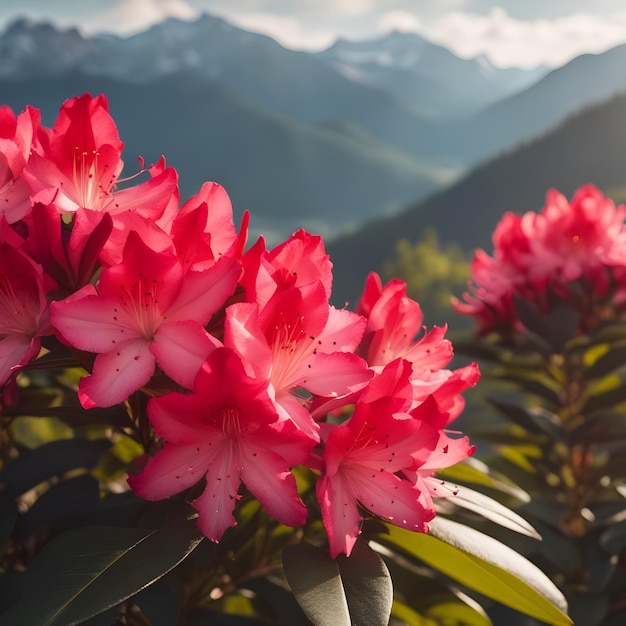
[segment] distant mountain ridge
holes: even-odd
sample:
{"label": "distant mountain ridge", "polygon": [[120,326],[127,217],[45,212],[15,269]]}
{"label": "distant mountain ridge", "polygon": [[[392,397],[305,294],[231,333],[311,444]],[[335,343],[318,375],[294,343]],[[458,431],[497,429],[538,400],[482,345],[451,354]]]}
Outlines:
{"label": "distant mountain ridge", "polygon": [[[576,111],[626,89],[626,45],[600,55],[586,55],[550,73],[531,86],[498,100],[499,95],[534,79],[532,73],[494,68],[483,59],[463,60],[413,34],[395,33],[367,42],[339,42],[321,54],[288,50],[267,36],[242,30],[219,18],[207,14],[192,22],[170,19],[127,39],[111,35],[85,37],[76,29],[59,30],[48,24],[18,19],[0,35],[0,101],[20,110],[26,103],[39,107],[50,124],[64,99],[88,90],[107,94],[127,148],[125,159],[131,163],[138,154],[155,161],[162,152],[180,170],[183,198],[194,192],[205,179],[225,184],[239,213],[251,208],[254,223],[277,239],[288,235],[295,227],[304,226],[330,238],[357,229],[369,219],[393,215],[453,182],[470,167],[547,131]],[[481,98],[497,101],[475,112]]]}
{"label": "distant mountain ridge", "polygon": [[544,66],[531,70],[497,68],[484,57],[467,60],[458,57],[445,47],[432,43],[415,33],[393,31],[384,36],[364,41],[349,41],[341,38],[332,46],[318,55],[324,59],[353,80],[382,89],[406,106],[434,119],[466,116],[531,85],[548,72]]}
{"label": "distant mountain ridge", "polygon": [[477,168],[448,188],[434,194],[425,200],[414,204],[396,216],[372,221],[354,233],[329,242],[328,249],[334,264],[334,296],[339,306],[346,301],[355,302],[370,270],[381,270],[385,262],[394,259],[396,243],[404,237],[416,243],[427,228],[435,228],[442,244],[456,242],[469,254],[479,247],[491,252],[493,248],[491,238],[495,226],[506,211],[520,213],[541,210],[548,189],[555,188],[570,197],[577,188],[588,183],[594,184],[605,192],[621,189],[623,196],[626,185],[626,95],[621,95],[573,116],[549,133]]}

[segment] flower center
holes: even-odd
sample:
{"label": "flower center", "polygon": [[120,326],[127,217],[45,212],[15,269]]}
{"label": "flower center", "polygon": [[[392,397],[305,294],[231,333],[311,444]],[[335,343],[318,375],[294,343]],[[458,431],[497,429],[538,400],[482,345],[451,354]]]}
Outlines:
{"label": "flower center", "polygon": [[75,152],[73,162],[73,180],[77,195],[78,204],[82,207],[97,211],[103,211],[111,199],[111,184],[106,188],[102,185],[98,173],[98,164],[100,153],[96,150],[89,152],[80,150],[78,146],[75,146]]}
{"label": "flower center", "polygon": [[158,283],[157,278],[150,281],[140,278],[129,288],[124,285],[120,285],[120,290],[119,299],[120,303],[135,322],[140,333],[148,340],[152,340],[159,326],[164,319],[159,309],[157,293]]}

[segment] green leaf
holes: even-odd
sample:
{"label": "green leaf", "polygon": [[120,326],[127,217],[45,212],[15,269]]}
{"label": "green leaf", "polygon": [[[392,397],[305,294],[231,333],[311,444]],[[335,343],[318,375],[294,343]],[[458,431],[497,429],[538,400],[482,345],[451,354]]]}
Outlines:
{"label": "green leaf", "polygon": [[601,356],[588,368],[584,372],[584,377],[588,380],[601,377],[606,375],[623,366],[626,362],[626,346],[622,345],[620,346],[612,346],[606,353]]}
{"label": "green leaf", "polygon": [[0,472],[0,481],[7,495],[12,496],[21,495],[45,480],[65,473],[73,469],[82,468],[91,469],[97,465],[101,457],[112,445],[110,440],[106,439],[89,440],[81,438],[76,438],[56,441],[40,446],[31,451],[25,452],[2,468]]}
{"label": "green leaf", "polygon": [[453,624],[456,626],[491,626],[491,621],[485,616],[476,611],[471,607],[460,602],[449,602],[438,604],[430,608],[427,613],[427,616],[433,619],[436,624]]}
{"label": "green leaf", "polygon": [[349,557],[341,554],[337,560],[348,603],[352,624],[367,624],[371,626],[388,626],[393,600],[393,587],[389,571],[380,556],[363,540],[358,540],[355,545]]}
{"label": "green leaf", "polygon": [[505,482],[505,477],[495,472],[484,462],[474,457],[470,457],[462,462],[437,472],[437,476],[453,482],[470,483],[476,485],[493,488],[508,495],[513,496],[518,502],[527,502],[531,499],[527,492],[509,482]]}
{"label": "green leaf", "polygon": [[44,546],[26,574],[24,595],[0,617],[0,625],[31,624],[41,626],[73,626],[118,604],[154,582],[176,566],[198,545],[202,538],[194,521],[179,520],[161,529],[122,528],[98,526],[81,528],[58,535]]}
{"label": "green leaf", "polygon": [[619,554],[626,546],[626,520],[622,520],[606,529],[600,537],[600,546],[610,554]]}
{"label": "green leaf", "polygon": [[487,400],[493,407],[504,415],[507,419],[520,426],[530,433],[537,434],[546,434],[553,439],[562,437],[560,420],[557,415],[545,409],[538,407],[527,406],[511,402],[502,401],[491,398]]}
{"label": "green leaf", "polygon": [[333,560],[323,551],[309,544],[301,543],[287,547],[283,552],[283,565],[286,578],[300,606],[311,621],[317,626],[351,626],[350,614],[338,567],[337,561]]}
{"label": "green leaf", "polygon": [[464,486],[459,488],[458,493],[453,497],[440,499],[444,511],[449,511],[450,508],[456,507],[460,507],[478,514],[486,519],[499,525],[524,535],[537,539],[541,538],[532,525],[519,515],[510,509],[490,497]]}
{"label": "green leaf", "polygon": [[563,596],[553,583],[533,564],[504,544],[473,529],[446,519],[436,518],[431,524],[431,534],[415,533],[389,525],[389,535],[378,537],[381,543],[398,547],[469,588],[516,610],[555,626],[570,626],[573,622],[564,612],[568,607]]}
{"label": "green leaf", "polygon": [[21,533],[30,534],[35,532],[42,527],[60,524],[66,521],[74,526],[82,525],[82,515],[98,506],[100,499],[99,483],[94,477],[88,474],[83,474],[60,482],[52,486],[40,496],[22,518],[21,527]]}
{"label": "green leaf", "polygon": [[309,619],[317,626],[349,626],[353,624],[367,624],[371,626],[388,626],[393,600],[393,590],[390,576],[386,566],[378,554],[371,549],[364,540],[360,540],[355,544],[350,557],[340,556],[334,561],[323,551],[309,544],[302,543],[289,546],[283,553],[283,564],[286,577],[298,602]]}

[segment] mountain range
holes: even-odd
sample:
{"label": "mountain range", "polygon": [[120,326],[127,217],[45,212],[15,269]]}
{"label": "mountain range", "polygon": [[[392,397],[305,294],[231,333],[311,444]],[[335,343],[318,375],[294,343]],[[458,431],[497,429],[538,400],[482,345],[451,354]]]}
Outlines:
{"label": "mountain range", "polygon": [[576,112],[626,89],[626,45],[600,55],[585,55],[554,71],[496,68],[484,58],[465,60],[415,34],[394,32],[377,39],[359,42],[340,40],[321,53],[288,50],[267,36],[242,30],[219,18],[205,14],[194,22],[169,19],[129,38],[108,35],[85,36],[75,29],[63,29],[26,19],[17,20],[0,35],[0,101],[18,110],[29,103],[41,109],[44,121],[50,125],[64,99],[87,91],[106,94],[126,148],[127,174],[132,174],[137,155],[152,163],[163,153],[181,174],[181,192],[185,199],[207,179],[222,183],[232,197],[236,215],[251,209],[253,233],[264,232],[273,243],[301,225],[331,239],[357,232],[369,219],[391,218],[441,193],[477,166],[550,130]]}
{"label": "mountain range", "polygon": [[372,221],[354,233],[330,242],[328,250],[334,263],[333,293],[337,305],[356,301],[370,270],[380,270],[386,262],[394,259],[396,243],[404,237],[415,243],[426,229],[435,228],[440,244],[457,243],[470,256],[477,247],[492,251],[491,236],[498,222],[507,210],[519,214],[529,211],[540,211],[544,204],[546,192],[553,187],[569,198],[578,187],[590,183],[623,201],[626,188],[626,95],[622,94],[603,103],[592,106],[571,117],[548,133],[478,167],[456,183],[421,202],[417,202],[396,216]]}

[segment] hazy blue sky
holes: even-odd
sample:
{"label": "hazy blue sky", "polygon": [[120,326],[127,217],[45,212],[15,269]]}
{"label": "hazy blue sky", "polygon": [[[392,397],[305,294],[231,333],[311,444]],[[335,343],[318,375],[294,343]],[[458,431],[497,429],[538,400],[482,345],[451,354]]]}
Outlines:
{"label": "hazy blue sky", "polygon": [[338,36],[353,39],[371,38],[395,29],[417,32],[452,49],[461,56],[467,57],[485,54],[497,65],[533,66],[538,64],[559,65],[582,52],[599,52],[626,41],[626,3],[619,0],[294,0],[3,0],[0,6],[0,29],[20,15],[49,19],[62,26],[76,25],[86,32],[106,31],[126,35],[140,31],[169,16],[192,20],[204,11],[222,16],[241,27],[269,34],[286,46],[301,49],[321,49],[330,45]]}

